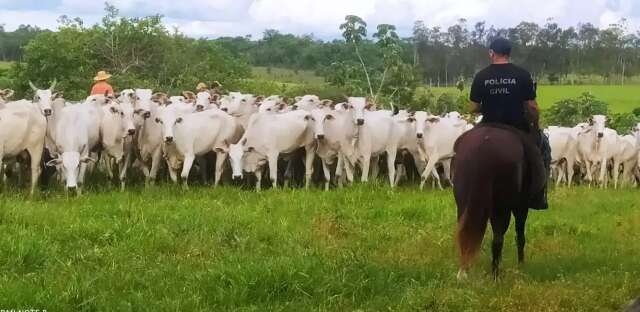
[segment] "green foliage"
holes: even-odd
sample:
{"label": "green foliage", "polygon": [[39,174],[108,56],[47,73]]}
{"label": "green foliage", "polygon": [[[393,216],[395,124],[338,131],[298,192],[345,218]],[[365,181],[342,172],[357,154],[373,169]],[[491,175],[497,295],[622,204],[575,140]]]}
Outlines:
{"label": "green foliage", "polygon": [[407,107],[408,109],[415,110],[421,110],[430,112],[430,113],[439,115],[454,111],[462,113],[468,113],[469,103],[466,95],[452,90],[446,90],[437,94],[430,88],[418,89],[413,99]]}
{"label": "green foliage", "polygon": [[608,115],[607,127],[611,128],[615,130],[622,135],[630,133],[640,120],[640,116],[637,116],[632,113],[616,113]]}
{"label": "green foliage", "polygon": [[559,101],[554,104],[544,112],[544,121],[546,124],[553,125],[570,127],[574,126],[578,123],[583,122],[593,115],[598,114],[606,115],[608,111],[608,104],[597,99],[596,97],[589,93],[586,92],[576,98],[572,98]]}
{"label": "green foliage", "polygon": [[65,91],[65,96],[70,99],[82,99],[86,96],[93,82],[92,78],[98,70],[105,70],[113,74],[112,83],[116,89],[135,87],[146,87],[169,92],[176,92],[193,89],[198,82],[218,80],[224,85],[234,86],[239,79],[250,75],[250,69],[246,62],[233,56],[226,50],[221,48],[214,42],[188,38],[179,33],[171,33],[164,27],[160,16],[153,16],[138,18],[118,17],[116,8],[107,5],[107,14],[101,23],[88,28],[83,25],[81,21],[64,19],[58,32],[41,33],[25,47],[24,61],[15,65],[15,83],[13,87],[21,96],[29,90],[28,81],[32,81],[37,85],[45,86],[54,79],[58,80],[60,89]]}
{"label": "green foliage", "polygon": [[347,15],[345,18],[345,22],[338,27],[343,31],[342,35],[346,42],[358,45],[367,35],[366,22],[361,18],[357,16],[353,15]]}
{"label": "green foliage", "polygon": [[634,116],[639,117],[640,117],[640,107],[638,107],[634,109],[633,110],[632,112]]}

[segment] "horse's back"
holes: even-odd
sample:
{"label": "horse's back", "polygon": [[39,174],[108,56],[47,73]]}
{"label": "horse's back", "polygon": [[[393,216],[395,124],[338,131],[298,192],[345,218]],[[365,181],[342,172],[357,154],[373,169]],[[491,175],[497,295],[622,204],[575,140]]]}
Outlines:
{"label": "horse's back", "polygon": [[518,195],[522,188],[522,181],[524,161],[524,151],[522,137],[515,130],[485,126],[474,128],[463,135],[456,144],[454,163],[455,172],[454,177],[454,184],[456,197],[461,194],[469,199],[469,193],[476,192],[478,196],[491,195],[501,196]]}

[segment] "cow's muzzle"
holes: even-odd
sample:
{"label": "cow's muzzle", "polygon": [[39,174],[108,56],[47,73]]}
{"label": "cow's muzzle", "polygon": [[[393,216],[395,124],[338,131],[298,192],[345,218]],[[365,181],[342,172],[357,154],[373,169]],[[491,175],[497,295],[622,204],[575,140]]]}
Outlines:
{"label": "cow's muzzle", "polygon": [[232,178],[234,180],[240,180],[242,179],[242,175],[233,175]]}
{"label": "cow's muzzle", "polygon": [[325,136],[324,134],[318,134],[317,137],[318,140],[324,140]]}
{"label": "cow's muzzle", "polygon": [[143,118],[146,119],[151,117],[151,112],[147,111],[145,113],[144,111]]}
{"label": "cow's muzzle", "polygon": [[172,143],[174,139],[173,137],[169,136],[167,137],[165,137],[165,142],[168,143]]}
{"label": "cow's muzzle", "polygon": [[136,131],[135,129],[128,129],[127,134],[133,136],[131,135],[135,135]]}
{"label": "cow's muzzle", "polygon": [[601,138],[605,135],[601,132],[599,132],[597,135],[598,138]]}
{"label": "cow's muzzle", "polygon": [[356,122],[358,126],[362,126],[364,123],[364,119],[357,119]]}
{"label": "cow's muzzle", "polygon": [[418,139],[422,139],[423,137],[423,133],[417,133],[416,136]]}
{"label": "cow's muzzle", "polygon": [[51,116],[52,114],[52,110],[47,108],[48,109],[44,109],[44,112],[43,110],[45,116]]}

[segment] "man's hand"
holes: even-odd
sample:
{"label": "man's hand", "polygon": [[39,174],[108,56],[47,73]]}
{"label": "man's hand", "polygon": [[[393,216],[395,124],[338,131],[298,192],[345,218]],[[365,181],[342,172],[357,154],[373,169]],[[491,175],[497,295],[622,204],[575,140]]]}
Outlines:
{"label": "man's hand", "polygon": [[470,109],[469,109],[472,114],[476,114],[481,112],[481,104],[478,103],[473,101],[470,101]]}
{"label": "man's hand", "polygon": [[537,102],[534,100],[529,100],[525,102],[525,108],[528,116],[529,122],[533,124],[533,126],[537,129],[539,129],[539,110]]}

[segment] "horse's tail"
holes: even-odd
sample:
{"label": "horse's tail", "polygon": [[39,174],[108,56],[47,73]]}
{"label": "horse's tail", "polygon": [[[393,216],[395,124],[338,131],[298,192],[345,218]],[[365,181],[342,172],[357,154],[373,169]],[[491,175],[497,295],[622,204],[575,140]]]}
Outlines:
{"label": "horse's tail", "polygon": [[[477,199],[475,198],[465,203],[467,206],[458,221],[456,235],[457,244],[459,249],[460,261],[460,268],[466,270],[471,264],[480,250],[490,213],[490,207],[485,207],[491,202],[486,199]],[[491,196],[489,191],[477,193],[478,195]],[[474,207],[469,207],[468,205],[474,205]]]}

